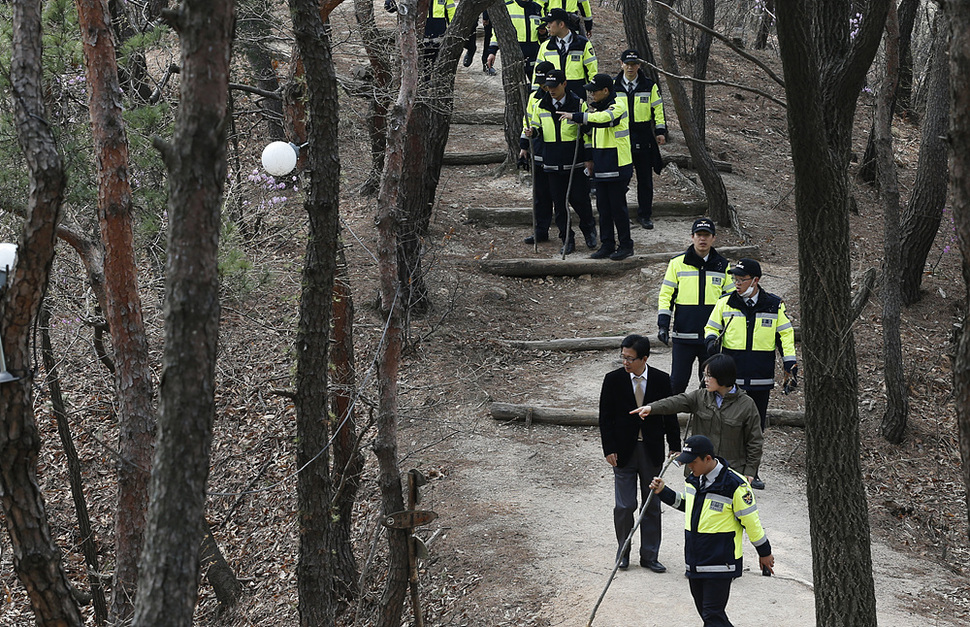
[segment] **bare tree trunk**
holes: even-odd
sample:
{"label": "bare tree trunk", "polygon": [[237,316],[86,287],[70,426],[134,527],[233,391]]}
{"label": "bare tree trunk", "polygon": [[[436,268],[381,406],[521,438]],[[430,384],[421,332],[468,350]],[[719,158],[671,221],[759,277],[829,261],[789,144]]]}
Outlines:
{"label": "bare tree trunk", "polygon": [[[693,117],[701,143],[706,145],[706,85],[701,82],[694,82],[692,86],[692,103]],[[708,31],[701,29],[695,50],[694,67],[694,78],[705,81],[707,74],[707,69],[713,37]],[[700,22],[710,29],[714,28],[715,14],[715,0],[703,0],[703,7]]]}
{"label": "bare tree trunk", "polygon": [[657,65],[652,49],[648,32],[646,27],[647,19],[647,3],[639,0],[620,0],[619,4],[623,17],[623,23],[626,40],[629,46],[640,53],[640,58],[644,60],[649,64],[641,69],[659,85],[659,75],[653,67]]}
{"label": "bare tree trunk", "polygon": [[448,136],[453,105],[455,75],[458,58],[478,16],[491,0],[467,0],[459,5],[432,66],[423,73],[427,78],[422,95],[415,103],[408,120],[406,155],[401,183],[402,215],[399,225],[398,242],[398,271],[400,279],[401,298],[405,316],[426,311],[431,306],[426,283],[423,256]]}
{"label": "bare tree trunk", "polygon": [[899,76],[899,26],[895,7],[891,2],[886,22],[885,52],[886,66],[882,87],[876,101],[876,151],[879,167],[879,184],[884,214],[884,245],[885,255],[882,286],[883,304],[882,318],[883,354],[887,403],[881,426],[882,436],[896,445],[902,441],[907,421],[908,403],[902,357],[900,330],[901,299],[899,278],[902,266],[899,224],[900,202],[891,130],[892,123],[891,106]]}
{"label": "bare tree trunk", "polygon": [[153,405],[153,394],[148,347],[139,292],[133,241],[131,194],[128,171],[128,146],[119,94],[121,90],[108,6],[104,0],[77,0],[78,16],[84,51],[92,132],[98,166],[98,214],[104,247],[105,303],[104,312],[112,338],[119,425],[118,448],[122,460],[117,463],[118,491],[115,524],[115,566],[112,590],[112,620],[120,623],[131,619],[138,583],[138,564],[144,540],[151,458],[156,426]]}
{"label": "bare tree trunk", "polygon": [[494,0],[489,6],[489,17],[498,43],[502,51],[502,77],[505,99],[505,116],[504,131],[506,142],[506,154],[505,163],[506,167],[515,168],[519,151],[519,142],[526,101],[529,95],[529,88],[525,78],[524,61],[518,41],[515,28],[512,23],[504,0]]}
{"label": "bare tree trunk", "polygon": [[914,109],[912,96],[913,82],[913,70],[914,60],[913,55],[912,36],[918,11],[921,3],[917,0],[900,0],[898,7],[898,19],[900,26],[900,76],[896,91],[895,98],[900,107],[902,114],[906,116],[914,123],[918,123],[918,115]]}
{"label": "bare tree trunk", "polygon": [[900,232],[901,242],[901,259],[907,260],[899,273],[903,303],[907,305],[915,303],[919,298],[926,260],[939,229],[947,198],[949,173],[948,158],[949,149],[947,135],[950,99],[950,80],[947,53],[948,27],[945,16],[940,11],[933,46],[932,59],[926,83],[927,103],[923,120],[919,159],[913,193],[903,214]]}
{"label": "bare tree trunk", "polygon": [[[949,53],[951,84],[949,92],[951,99],[949,137],[955,146],[970,146],[970,4],[963,2],[954,2],[946,5],[950,29],[950,40]],[[969,520],[970,516],[970,335],[965,327],[970,318],[970,299],[964,299],[964,324],[960,335],[954,365],[954,383],[962,469]],[[954,216],[962,257],[962,273],[965,285],[970,289],[970,153],[965,150],[955,150],[952,157],[951,173],[954,201]]]}
{"label": "bare tree trunk", "polygon": [[60,385],[59,375],[50,338],[50,311],[47,305],[43,305],[40,314],[41,350],[51,402],[51,409],[57,423],[58,431],[67,462],[71,491],[77,516],[81,547],[88,573],[88,580],[91,590],[92,602],[95,612],[95,621],[97,625],[104,625],[107,620],[108,612],[105,594],[101,579],[97,545],[91,525],[85,498],[81,466],[68,421],[66,407]]}
{"label": "bare tree trunk", "polygon": [[[692,158],[705,190],[709,206],[708,215],[721,226],[730,226],[731,222],[726,189],[711,157],[707,150],[699,133],[685,88],[678,80],[668,79],[667,84],[684,137]],[[655,1],[654,6],[658,45],[665,72],[676,75],[680,74],[675,59],[667,7]]]}
{"label": "bare tree trunk", "polygon": [[836,10],[829,3],[800,0],[778,0],[777,27],[784,70],[789,132],[795,176],[802,328],[802,351],[806,396],[807,483],[816,603],[816,624],[820,627],[875,627],[876,617],[867,505],[859,456],[858,378],[852,328],[849,244],[849,209],[847,169],[855,103],[881,38],[888,0],[871,1],[853,40],[848,37],[849,3]]}
{"label": "bare tree trunk", "polygon": [[[900,0],[898,12],[900,25],[900,58],[902,62],[908,57],[909,63],[910,83],[912,70],[912,56],[911,49],[912,33],[920,0]],[[876,133],[874,126],[874,122],[869,134],[865,151],[859,171],[859,177],[869,183],[877,183],[878,172],[874,142]],[[893,99],[890,105],[890,118],[894,115],[902,86],[901,81],[893,95]],[[911,105],[907,104],[907,109]],[[912,115],[913,111],[908,111]]]}
{"label": "bare tree trunk", "polygon": [[212,587],[220,606],[220,611],[224,612],[234,607],[243,595],[243,588],[241,583],[235,575],[225,558],[208,527],[208,522],[203,520],[206,529],[201,543],[200,554],[200,565],[203,573]]}
{"label": "bare tree trunk", "polygon": [[172,144],[155,140],[169,173],[168,213],[170,220],[166,267],[165,322],[165,346],[159,395],[157,447],[151,481],[146,540],[139,568],[139,587],[133,624],[138,627],[191,626],[198,591],[200,545],[206,530],[203,525],[213,419],[215,412],[215,367],[220,315],[218,268],[217,259],[223,186],[226,179],[226,130],[228,122],[228,90],[234,10],[232,0],[185,0],[176,11],[165,11],[163,15],[180,36],[181,60],[180,105]]}
{"label": "bare tree trunk", "polygon": [[[401,87],[397,98],[390,111],[385,162],[378,199],[377,227],[382,309],[387,316],[386,329],[381,349],[378,379],[379,401],[376,436],[373,446],[379,465],[379,482],[383,515],[404,509],[401,475],[397,464],[398,378],[403,343],[402,292],[399,268],[398,218],[403,202],[401,185],[405,170],[405,156],[410,157],[405,137],[418,94],[419,70],[415,0],[405,0],[399,3],[398,19],[401,72]],[[388,571],[384,592],[380,601],[377,627],[400,627],[408,583],[408,533],[402,529],[387,529],[389,546]]]}
{"label": "bare tree trunk", "polygon": [[390,62],[386,51],[391,43],[381,30],[377,28],[374,15],[374,2],[370,0],[354,0],[355,18],[361,30],[361,37],[370,64],[371,74],[370,81],[372,93],[369,99],[369,120],[368,131],[371,142],[371,171],[361,190],[362,195],[372,196],[377,193],[383,168],[386,133],[386,119],[389,96],[387,92],[392,80]]}
{"label": "bare tree trunk", "polygon": [[306,88],[308,159],[310,186],[305,205],[310,229],[304,263],[297,342],[296,405],[298,439],[297,448],[297,493],[300,543],[298,569],[300,627],[315,627],[333,624],[335,614],[334,591],[334,571],[331,557],[333,526],[331,517],[333,492],[328,441],[330,436],[328,394],[330,330],[338,236],[340,162],[338,151],[331,149],[337,145],[338,106],[337,85],[330,40],[318,2],[314,0],[289,0],[296,42],[305,70]]}
{"label": "bare tree trunk", "polygon": [[764,0],[762,4],[761,17],[754,47],[757,51],[766,49],[771,30],[775,20],[775,4],[774,0]]}
{"label": "bare tree trunk", "polygon": [[14,118],[20,146],[29,168],[30,192],[15,268],[11,268],[1,305],[0,325],[7,369],[20,380],[0,384],[0,500],[13,551],[13,567],[27,592],[38,626],[81,626],[81,616],[70,592],[70,585],[62,565],[60,551],[52,537],[37,475],[37,463],[40,441],[33,410],[30,346],[31,329],[40,309],[42,297],[49,278],[59,217],[65,189],[65,174],[44,107],[42,48],[42,3],[34,0],[13,0],[12,5],[12,52],[10,64],[10,86],[14,96]]}
{"label": "bare tree trunk", "polygon": [[334,579],[338,600],[349,602],[357,597],[359,574],[353,550],[353,508],[359,488],[365,461],[360,449],[354,399],[356,390],[355,355],[353,342],[354,310],[350,280],[344,249],[338,245],[336,275],[333,288],[333,338],[331,358],[331,413],[335,417],[336,431],[333,446],[333,480],[336,485],[331,512],[334,522],[332,531]]}

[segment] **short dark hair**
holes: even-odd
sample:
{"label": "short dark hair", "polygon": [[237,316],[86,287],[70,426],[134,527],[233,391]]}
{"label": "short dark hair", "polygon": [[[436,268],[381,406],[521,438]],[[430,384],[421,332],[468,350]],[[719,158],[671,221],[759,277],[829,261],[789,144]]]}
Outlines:
{"label": "short dark hair", "polygon": [[621,340],[621,348],[632,348],[637,354],[637,358],[644,358],[649,357],[650,351],[650,342],[648,338],[637,334],[630,334]]}
{"label": "short dark hair", "polygon": [[737,377],[737,370],[735,361],[731,356],[723,353],[719,353],[710,357],[702,364],[702,368],[707,370],[708,374],[717,381],[719,385],[726,387],[730,387],[735,384]]}

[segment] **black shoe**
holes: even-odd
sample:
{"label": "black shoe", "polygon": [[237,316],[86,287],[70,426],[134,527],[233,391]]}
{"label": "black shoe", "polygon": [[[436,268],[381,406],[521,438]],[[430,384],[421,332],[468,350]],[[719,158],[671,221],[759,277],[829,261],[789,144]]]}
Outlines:
{"label": "black shoe", "polygon": [[569,238],[565,243],[560,251],[564,255],[569,255],[575,251],[575,241],[573,238]]}
{"label": "black shoe", "polygon": [[462,62],[463,67],[468,67],[472,64],[475,50],[469,49],[466,52]]}
{"label": "black shoe", "polygon": [[641,567],[647,568],[656,573],[662,573],[666,572],[667,568],[663,564],[656,560],[641,560],[640,563]]}
{"label": "black shoe", "polygon": [[610,259],[616,261],[622,260],[627,258],[633,256],[633,248],[621,248],[612,253],[609,257]]}
{"label": "black shoe", "polygon": [[589,232],[584,234],[586,246],[590,249],[596,248],[598,242],[596,232],[594,228]]}
{"label": "black shoe", "polygon": [[611,256],[614,252],[614,248],[603,245],[596,251],[590,255],[590,259],[604,259]]}
{"label": "black shoe", "polygon": [[629,552],[621,556],[618,553],[617,558],[619,563],[618,564],[619,569],[627,569],[629,566]]}
{"label": "black shoe", "polygon": [[638,222],[643,228],[651,231],[654,227],[652,220],[645,218],[638,218]]}
{"label": "black shoe", "polygon": [[764,481],[757,476],[755,476],[750,483],[751,487],[758,490],[765,490],[765,485]]}
{"label": "black shoe", "polygon": [[538,236],[530,235],[524,239],[524,243],[529,245],[533,245],[538,242],[539,243],[550,241],[548,235],[542,236]]}

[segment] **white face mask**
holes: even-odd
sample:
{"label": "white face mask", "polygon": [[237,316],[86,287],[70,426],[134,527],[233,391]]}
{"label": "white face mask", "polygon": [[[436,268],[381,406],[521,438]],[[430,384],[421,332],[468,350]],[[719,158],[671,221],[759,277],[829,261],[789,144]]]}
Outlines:
{"label": "white face mask", "polygon": [[754,294],[755,287],[753,283],[744,291],[744,292],[739,295],[743,298],[747,298]]}

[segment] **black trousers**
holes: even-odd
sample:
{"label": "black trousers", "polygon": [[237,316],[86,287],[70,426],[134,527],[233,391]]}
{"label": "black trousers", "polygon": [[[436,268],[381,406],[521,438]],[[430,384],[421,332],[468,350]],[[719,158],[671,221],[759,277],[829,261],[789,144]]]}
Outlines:
{"label": "black trousers", "polygon": [[[622,547],[633,528],[638,495],[637,486],[638,478],[640,503],[645,503],[650,492],[649,485],[653,478],[660,474],[661,467],[653,463],[647,453],[645,443],[638,442],[630,458],[623,467],[614,467],[614,489],[615,493],[614,524],[618,545],[618,549]],[[659,498],[654,495],[642,517],[640,528],[640,546],[639,553],[641,562],[657,560],[661,541],[661,515]]]}
{"label": "black trousers", "polygon": [[654,194],[653,179],[653,173],[651,153],[645,150],[641,150],[632,152],[633,163],[637,184],[637,197],[638,207],[637,214],[638,218],[648,220],[652,219],[652,203]]}
{"label": "black trousers", "polygon": [[703,627],[733,627],[726,614],[725,609],[729,599],[732,578],[689,578],[689,584],[691,593],[697,610],[703,621]]}
{"label": "black trousers", "polygon": [[[574,238],[574,232],[571,227],[567,229],[567,187],[569,187],[569,171],[547,171],[546,172],[555,215],[555,222],[558,228],[560,239],[565,242]],[[581,170],[573,170],[572,184],[569,190],[568,202],[575,210],[580,219],[579,227],[585,235],[595,229],[595,222],[589,197],[589,184],[588,179]]]}
{"label": "black trousers", "polygon": [[553,215],[553,203],[547,174],[544,169],[541,162],[533,162],[533,172],[534,202],[533,209],[535,220],[535,231],[534,236],[539,239],[547,238]]}
{"label": "black trousers", "polygon": [[764,431],[766,427],[766,415],[771,389],[757,389],[753,390],[744,388],[748,396],[753,399],[760,415],[762,431]]}
{"label": "black trousers", "polygon": [[695,359],[697,363],[698,381],[702,372],[701,365],[708,357],[707,349],[703,342],[696,343],[681,342],[673,339],[672,344],[670,379],[673,393],[678,394],[685,392],[691,380]]}
{"label": "black trousers", "polygon": [[[633,249],[630,221],[626,200],[626,194],[629,183],[629,177],[617,180],[596,179],[595,184],[596,192],[597,210],[599,214],[600,232],[601,241],[603,246],[609,248]],[[614,226],[617,234],[614,241]]]}

